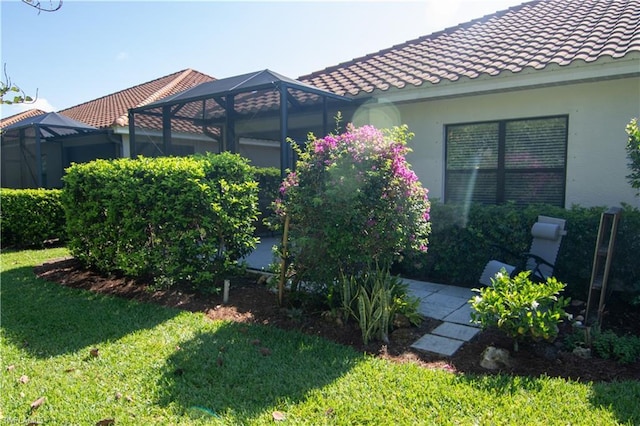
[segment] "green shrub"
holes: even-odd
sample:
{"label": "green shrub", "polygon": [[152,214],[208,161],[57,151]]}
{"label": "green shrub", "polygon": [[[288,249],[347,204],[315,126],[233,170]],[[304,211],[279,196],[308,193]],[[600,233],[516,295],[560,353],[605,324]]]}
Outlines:
{"label": "green shrub", "polygon": [[626,127],[626,131],[628,135],[626,147],[627,156],[629,161],[628,166],[631,172],[627,177],[630,184],[634,189],[638,190],[638,195],[640,195],[640,129],[638,125],[638,118],[633,118]]}
{"label": "green shrub", "polygon": [[583,329],[578,329],[566,336],[564,343],[570,351],[578,347],[590,347],[594,355],[604,359],[611,359],[623,364],[628,364],[636,362],[640,356],[640,337],[631,335],[618,336],[613,330],[601,330],[597,328],[587,328]]}
{"label": "green shrub", "polygon": [[272,208],[273,201],[278,197],[281,180],[280,170],[276,168],[261,168],[255,167],[255,178],[258,183],[259,188],[258,199],[258,207],[260,214],[260,219],[256,226],[258,235],[270,232],[270,220],[273,216],[274,212]]}
{"label": "green shrub", "polygon": [[474,322],[480,324],[483,328],[496,327],[514,339],[514,348],[517,352],[519,341],[527,339],[553,341],[559,332],[558,324],[562,321],[565,316],[564,307],[568,305],[568,300],[558,296],[566,286],[552,277],[548,278],[546,283],[535,283],[529,279],[530,271],[523,271],[511,279],[504,269],[492,281],[492,286],[473,290],[480,294],[469,301],[472,309],[471,317]]}
{"label": "green shrub", "polygon": [[77,164],[67,169],[63,198],[66,214],[70,249],[73,255],[86,264],[107,272],[120,271],[133,277],[152,276],[160,283],[188,282],[204,289],[211,289],[215,280],[235,271],[237,261],[255,248],[254,225],[257,218],[257,183],[253,179],[253,170],[246,160],[234,154],[224,153],[217,155],[107,160],[98,160],[84,164]]}
{"label": "green shrub", "polygon": [[627,364],[634,363],[640,356],[640,337],[631,335],[621,336],[616,335],[613,331],[609,330],[604,331],[594,330],[591,334],[591,344],[594,351],[597,356],[604,359],[613,359],[623,364]]}
{"label": "green shrub", "polygon": [[1,244],[3,248],[13,246],[21,248],[28,247],[42,247],[45,241],[57,239],[62,240],[66,239],[65,228],[65,215],[61,200],[61,191],[57,189],[10,189],[2,188],[0,192],[0,204]]}

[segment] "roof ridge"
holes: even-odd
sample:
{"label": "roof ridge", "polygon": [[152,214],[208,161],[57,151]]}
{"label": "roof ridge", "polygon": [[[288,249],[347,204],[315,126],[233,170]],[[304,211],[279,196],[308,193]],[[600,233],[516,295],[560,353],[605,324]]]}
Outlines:
{"label": "roof ridge", "polygon": [[166,85],[162,87],[152,94],[147,98],[136,105],[136,107],[143,106],[148,104],[163,97],[174,88],[181,82],[190,74],[195,70],[188,68]]}
{"label": "roof ridge", "polygon": [[[137,84],[133,86],[122,89],[118,91],[101,96],[100,97],[83,102],[58,111],[59,112],[63,112],[75,108],[79,107],[86,104],[95,102],[109,97],[114,96],[133,89],[153,83],[171,76],[175,74],[183,73],[189,70],[195,71],[189,68],[182,70],[178,71],[156,78],[152,80]],[[204,75],[206,74],[200,73]]]}
{"label": "roof ridge", "polygon": [[[173,89],[193,72],[198,72],[190,68],[173,73],[175,74],[181,73],[168,83],[134,106],[135,107],[140,107],[151,103],[162,98]],[[125,126],[128,122],[128,108],[124,115],[122,115],[116,118],[113,123],[120,126]],[[172,74],[166,76],[153,81],[156,81],[165,78]]]}
{"label": "roof ridge", "polygon": [[544,2],[546,0],[530,0],[514,6],[462,23],[429,34],[405,41],[384,49],[358,57],[352,59],[299,77],[298,80],[308,80],[320,75],[332,72],[338,70],[365,60],[371,59],[376,57],[407,46],[411,44],[417,44],[429,39],[436,38],[476,24],[484,20],[488,20],[495,17],[499,17],[511,11],[513,11],[534,3]]}

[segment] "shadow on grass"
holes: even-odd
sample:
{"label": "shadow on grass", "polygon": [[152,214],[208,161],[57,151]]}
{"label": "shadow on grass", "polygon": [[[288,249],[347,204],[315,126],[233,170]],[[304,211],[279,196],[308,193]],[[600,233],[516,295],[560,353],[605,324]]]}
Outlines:
{"label": "shadow on grass", "polygon": [[468,385],[487,393],[501,396],[506,395],[513,395],[524,390],[528,392],[540,392],[543,387],[539,379],[525,376],[514,376],[498,374],[499,375],[465,375],[458,376],[460,381],[466,385]]}
{"label": "shadow on grass", "polygon": [[596,407],[603,407],[615,415],[617,420],[622,424],[640,425],[640,377],[635,381],[616,382],[610,383],[597,383],[592,386],[591,404]]}
{"label": "shadow on grass", "polygon": [[[600,383],[589,384],[591,390],[588,403],[597,408],[602,408],[611,413],[620,424],[640,425],[640,381],[626,381],[624,382]],[[460,381],[466,385],[471,386],[489,394],[498,396],[519,394],[523,391],[535,394],[548,393],[550,388],[545,382],[549,380],[562,380],[545,377],[534,377],[502,375],[465,375],[458,376]],[[559,395],[546,401],[550,403],[559,403],[563,396]],[[561,391],[567,388],[557,388]]]}
{"label": "shadow on grass", "polygon": [[310,390],[325,386],[343,375],[364,358],[349,348],[295,332],[288,332],[267,326],[224,323],[215,331],[200,333],[180,346],[180,350],[167,360],[160,384],[163,390],[159,401],[159,405],[177,405],[177,409],[187,412],[197,410],[211,416],[219,415],[234,422],[244,423],[263,414],[268,408],[281,409],[279,403],[301,401]]}
{"label": "shadow on grass", "polygon": [[8,270],[0,274],[2,306],[0,317],[0,323],[7,341],[26,350],[34,356],[44,358],[74,352],[85,347],[120,338],[136,330],[149,329],[177,315],[180,311],[149,304],[143,304],[123,299],[105,296],[90,292],[71,289],[39,279],[35,275],[31,266]]}

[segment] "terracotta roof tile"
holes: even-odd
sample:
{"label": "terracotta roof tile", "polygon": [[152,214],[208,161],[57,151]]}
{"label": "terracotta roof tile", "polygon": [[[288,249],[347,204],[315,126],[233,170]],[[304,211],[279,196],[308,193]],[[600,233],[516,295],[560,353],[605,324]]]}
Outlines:
{"label": "terracotta roof tile", "polygon": [[438,84],[444,80],[455,81],[464,77],[472,79],[485,75],[495,76],[505,72],[518,73],[528,68],[540,70],[552,64],[566,66],[578,61],[592,62],[604,57],[619,59],[632,52],[640,52],[640,0],[535,0],[438,32],[301,77],[299,80],[338,94],[355,96],[375,90],[385,91],[393,87],[419,86],[425,83]]}
{"label": "terracotta roof tile", "polygon": [[18,122],[24,119],[41,115],[46,113],[45,111],[38,109],[29,109],[29,110],[10,116],[0,120],[0,128],[4,128],[8,126]]}
{"label": "terracotta roof tile", "polygon": [[148,104],[162,98],[185,90],[201,83],[214,80],[214,78],[207,75],[191,69],[187,69],[108,95],[61,111],[59,112],[69,117],[99,128],[109,127],[114,125],[121,126],[128,126],[128,109]]}

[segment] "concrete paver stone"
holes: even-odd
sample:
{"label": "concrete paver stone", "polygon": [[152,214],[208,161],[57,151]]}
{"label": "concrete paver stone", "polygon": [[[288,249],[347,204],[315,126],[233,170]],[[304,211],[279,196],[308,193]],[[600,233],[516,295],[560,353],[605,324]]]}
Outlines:
{"label": "concrete paver stone", "polygon": [[438,292],[420,300],[424,303],[429,303],[445,307],[450,308],[451,312],[456,310],[467,303],[468,299],[446,295]]}
{"label": "concrete paver stone", "polygon": [[414,343],[411,347],[415,349],[430,352],[447,356],[451,356],[461,347],[464,342],[463,341],[440,336],[429,334],[427,334]]}
{"label": "concrete paver stone", "polygon": [[453,286],[448,286],[438,292],[442,294],[455,297],[463,298],[467,300],[467,301],[477,294],[468,288]]}
{"label": "concrete paver stone", "polygon": [[419,305],[418,310],[421,315],[438,320],[442,320],[446,317],[450,315],[455,310],[449,307],[440,305],[427,301],[422,301]]}
{"label": "concrete paver stone", "polygon": [[432,334],[451,338],[458,340],[464,341],[468,341],[472,339],[480,330],[477,328],[464,325],[456,324],[448,322],[444,322],[431,332]]}
{"label": "concrete paver stone", "polygon": [[472,310],[470,305],[466,304],[451,313],[443,318],[444,321],[459,324],[465,325],[473,327],[480,327],[480,326],[471,322],[471,312]]}
{"label": "concrete paver stone", "polygon": [[442,290],[447,288],[448,286],[441,284],[426,282],[419,281],[408,279],[402,279],[403,282],[407,283],[410,291],[419,291],[434,292],[438,292]]}

